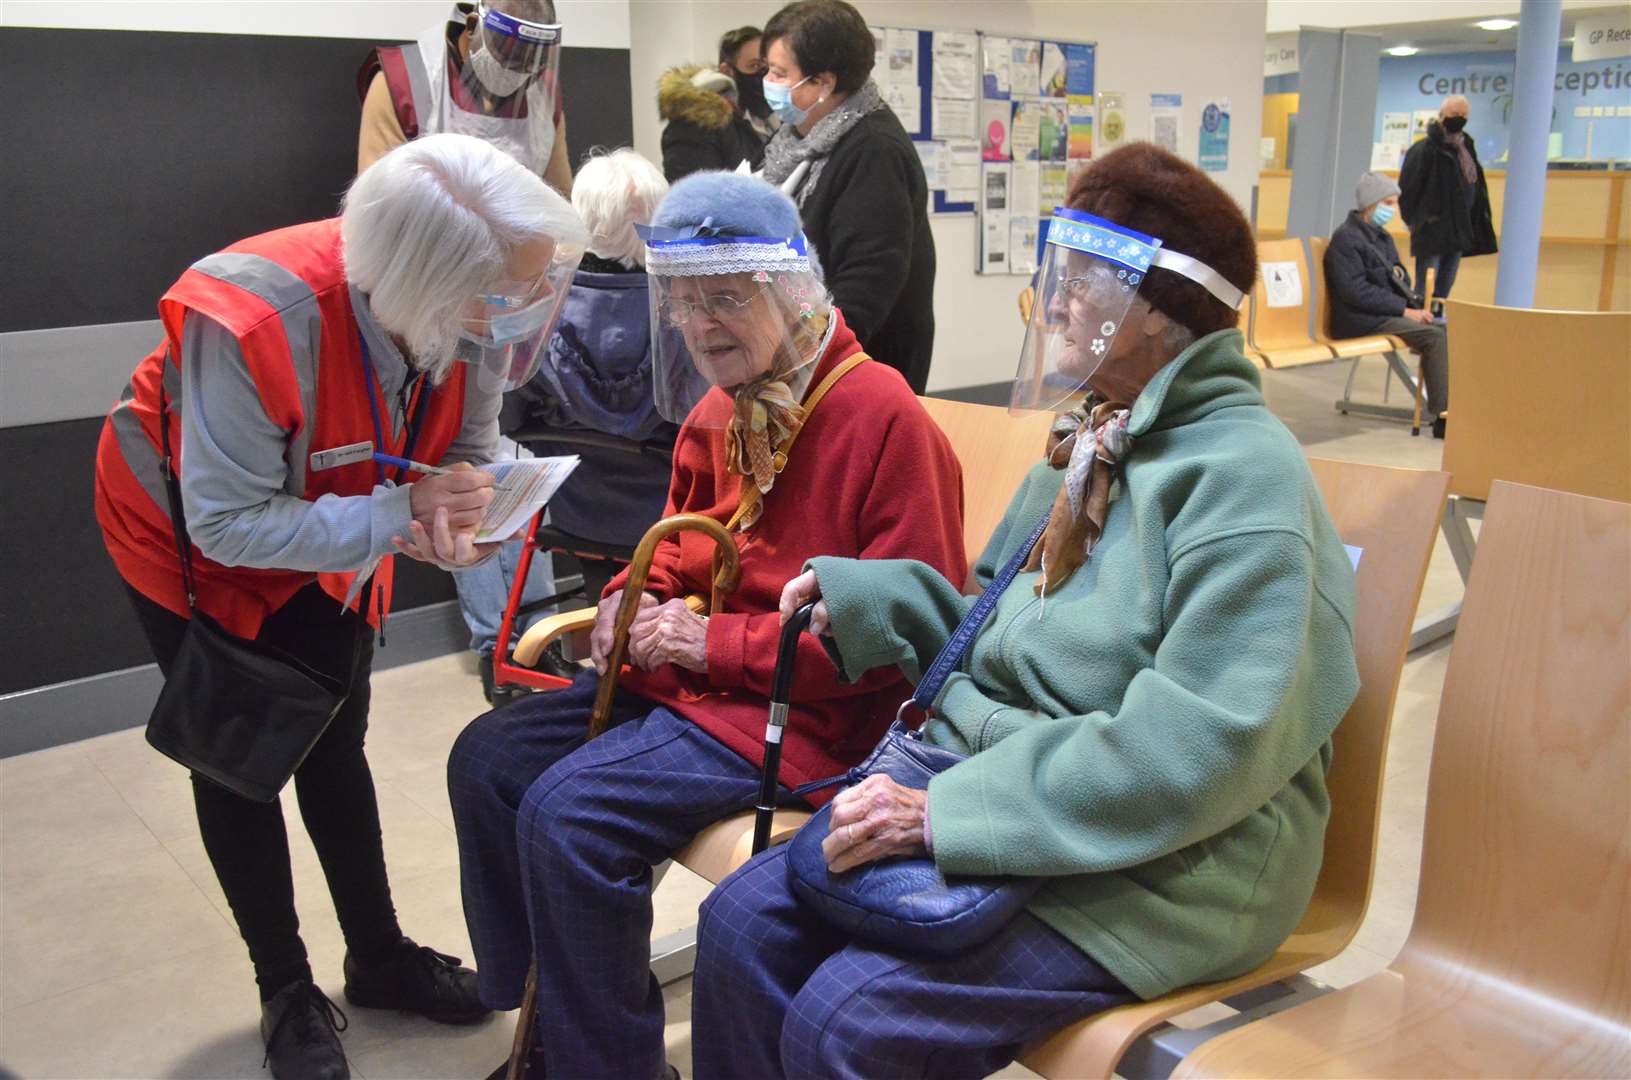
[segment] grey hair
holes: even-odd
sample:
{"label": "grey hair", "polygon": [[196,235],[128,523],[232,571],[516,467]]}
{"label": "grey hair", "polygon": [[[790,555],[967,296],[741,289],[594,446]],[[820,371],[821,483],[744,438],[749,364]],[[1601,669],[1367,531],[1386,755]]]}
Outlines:
{"label": "grey hair", "polygon": [[341,231],[347,280],[368,296],[371,310],[387,331],[405,340],[413,363],[439,382],[452,366],[464,309],[471,300],[504,279],[506,264],[517,249],[538,239],[552,239],[563,256],[584,246],[588,235],[569,202],[508,155],[476,137],[438,133],[418,139],[386,153],[354,181],[342,202]]}
{"label": "grey hair", "polygon": [[615,261],[629,270],[645,265],[645,245],[633,225],[649,223],[669,188],[667,180],[651,161],[632,149],[623,148],[607,153],[595,153],[579,170],[573,181],[572,204],[581,216],[589,233],[588,249],[599,258]]}

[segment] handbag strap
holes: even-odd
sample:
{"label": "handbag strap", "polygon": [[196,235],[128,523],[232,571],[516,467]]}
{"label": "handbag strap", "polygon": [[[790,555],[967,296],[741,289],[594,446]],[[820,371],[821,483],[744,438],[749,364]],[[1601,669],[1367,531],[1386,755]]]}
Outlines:
{"label": "handbag strap", "polygon": [[1049,523],[1045,515],[1026,541],[1014,554],[976,601],[919,681],[911,699],[927,716],[932,714],[931,706],[950,674],[957,669],[1003,593],[1017,575]]}
{"label": "handbag strap", "polygon": [[[162,454],[161,463],[174,538],[189,610],[196,611],[196,587],[189,534],[186,525],[178,474],[173,464],[167,393],[161,371],[159,406],[160,432]],[[171,357],[167,350],[163,364],[169,365]]]}

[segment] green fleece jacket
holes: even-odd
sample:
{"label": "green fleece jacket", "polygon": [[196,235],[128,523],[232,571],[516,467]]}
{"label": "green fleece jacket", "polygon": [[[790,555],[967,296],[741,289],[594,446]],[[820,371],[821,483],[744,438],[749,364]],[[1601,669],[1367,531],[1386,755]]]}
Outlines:
{"label": "green fleece jacket", "polygon": [[[1050,877],[1029,909],[1146,999],[1195,982],[1235,976],[1264,961],[1296,926],[1311,897],[1322,856],[1332,733],[1358,691],[1352,625],[1355,600],[1352,568],[1296,441],[1265,406],[1238,331],[1228,329],[1196,342],[1159,372],[1134,403],[1128,430],[1135,440],[1113,494],[1104,532],[1087,563],[1043,604],[1034,593],[1037,573],[1020,574],[1001,599],[962,667],[941,691],[925,737],[971,756],[931,781],[928,802],[934,861],[945,874]],[[846,679],[892,664],[916,681],[973,602],[930,568],[911,561],[811,560],[831,615],[831,646]],[[1064,473],[1039,464],[1026,478],[975,569],[988,582],[1050,510]]]}

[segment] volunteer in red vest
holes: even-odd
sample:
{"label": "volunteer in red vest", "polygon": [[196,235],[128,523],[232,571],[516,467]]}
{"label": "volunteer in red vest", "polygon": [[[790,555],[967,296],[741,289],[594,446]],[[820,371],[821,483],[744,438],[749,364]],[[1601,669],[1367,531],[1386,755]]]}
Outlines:
{"label": "volunteer in red vest", "polygon": [[[741,584],[706,618],[691,613],[682,598],[710,592],[713,540],[684,531],[659,546],[629,641],[633,669],[622,676],[611,729],[586,745],[585,727],[601,674],[590,670],[565,690],[528,696],[473,721],[453,745],[448,785],[460,850],[463,899],[485,1005],[517,1008],[530,962],[538,964],[539,1003],[531,1073],[650,1080],[671,1074],[664,1060],[662,995],[649,969],[652,870],[708,825],[754,804],[779,630],[780,587],[814,555],[840,553],[867,559],[923,559],[954,582],[965,580],[960,467],[948,443],[896,370],[865,355],[827,292],[791,199],[760,179],[707,171],[678,181],[657,209],[645,252],[654,314],[677,332],[652,337],[657,406],[683,427],[676,442],[667,513],[700,513],[730,527],[740,554]],[[844,683],[819,643],[802,641],[781,770],[788,786],[842,772],[871,749],[911,689],[894,668]],[[594,635],[594,657],[603,669],[625,575],[607,585]]]}
{"label": "volunteer in red vest", "polygon": [[[232,635],[277,647],[347,685],[346,701],[293,776],[301,814],[324,870],[346,944],[345,995],[354,1005],[408,1011],[451,1024],[483,1018],[474,972],[404,936],[395,917],[383,856],[379,816],[364,747],[374,626],[384,635],[394,551],[450,568],[475,563],[498,546],[473,542],[491,493],[491,476],[466,466],[431,477],[378,462],[375,451],[443,466],[490,460],[503,389],[528,377],[550,332],[586,238],[571,204],[512,159],[475,138],[440,134],[388,154],[350,187],[339,218],[292,226],[241,241],[189,267],[158,303],[166,338],[139,366],[102,430],[96,465],[96,510],[106,543],[162,670],[168,677],[190,614],[166,493],[164,447],[179,449],[179,490],[190,537],[196,606]],[[254,802],[195,774],[192,784],[203,843],[249,950],[262,1000],[262,1031],[274,1077],[347,1077],[337,1032],[345,1018],[315,985],[296,919],[288,841],[279,804]]]}
{"label": "volunteer in red vest", "polygon": [[483,3],[456,2],[447,20],[406,45],[380,48],[371,53],[358,73],[358,92],[363,102],[358,153],[359,173],[392,148],[422,135],[449,131],[479,137],[504,150],[564,195],[570,195],[572,181],[558,73],[562,30],[552,0],[489,0]]}

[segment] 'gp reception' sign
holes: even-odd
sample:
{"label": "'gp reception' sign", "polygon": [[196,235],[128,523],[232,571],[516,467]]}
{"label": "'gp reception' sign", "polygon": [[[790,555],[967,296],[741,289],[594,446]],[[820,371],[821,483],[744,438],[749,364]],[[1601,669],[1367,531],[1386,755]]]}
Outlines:
{"label": "'gp reception' sign", "polygon": [[1622,7],[1608,14],[1579,19],[1576,23],[1572,55],[1572,60],[1576,62],[1631,56],[1631,7]]}

